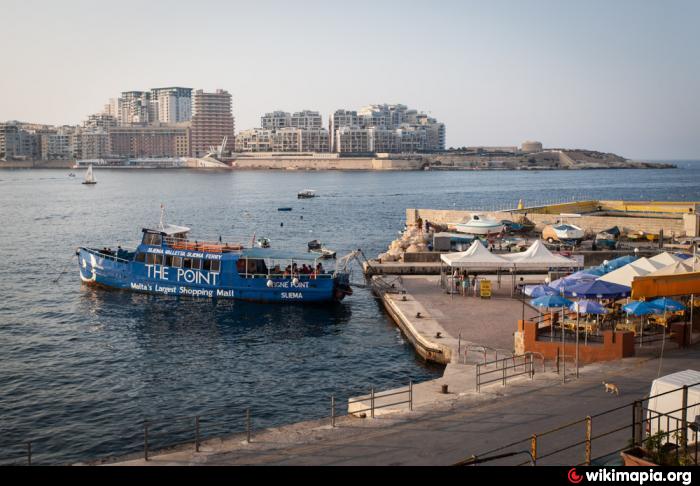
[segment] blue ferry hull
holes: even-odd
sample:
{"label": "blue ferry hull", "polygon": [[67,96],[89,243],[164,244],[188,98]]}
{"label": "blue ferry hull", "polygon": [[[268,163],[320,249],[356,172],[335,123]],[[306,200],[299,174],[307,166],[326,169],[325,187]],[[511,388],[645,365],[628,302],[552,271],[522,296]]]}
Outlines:
{"label": "blue ferry hull", "polygon": [[347,282],[347,274],[298,274],[294,276],[272,275],[240,275],[236,270],[236,262],[242,257],[238,255],[226,255],[148,247],[141,245],[137,251],[165,262],[165,256],[182,258],[190,260],[195,258],[219,262],[217,272],[200,269],[176,268],[161,264],[142,262],[105,254],[98,250],[82,248],[77,251],[80,277],[84,283],[108,288],[163,295],[218,299],[234,299],[270,303],[313,303],[339,301],[352,292]]}

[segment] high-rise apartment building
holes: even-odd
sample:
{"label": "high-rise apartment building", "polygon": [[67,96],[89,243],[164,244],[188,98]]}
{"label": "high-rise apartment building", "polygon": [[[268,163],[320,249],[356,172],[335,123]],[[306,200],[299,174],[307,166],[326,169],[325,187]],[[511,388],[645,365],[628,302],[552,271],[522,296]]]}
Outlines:
{"label": "high-rise apartment building", "polygon": [[109,144],[112,155],[124,157],[184,157],[189,156],[190,150],[189,144],[190,138],[190,130],[188,126],[161,125],[157,126],[149,126],[117,127],[109,130]]}
{"label": "high-rise apartment building", "polygon": [[[332,151],[341,153],[370,152],[406,153],[438,151],[445,149],[445,125],[426,115],[404,105],[375,104],[367,106],[358,111],[337,110],[330,121],[332,134]],[[362,134],[359,130],[366,130],[367,134]]]}
{"label": "high-rise apartment building", "polygon": [[211,147],[220,145],[225,137],[229,137],[223,151],[229,151],[234,145],[234,119],[232,113],[232,97],[227,91],[219,89],[212,93],[207,93],[202,90],[195,91],[192,100],[191,147],[192,156],[197,157],[205,156]]}
{"label": "high-rise apartment building", "polygon": [[123,126],[143,124],[147,124],[153,116],[152,108],[150,106],[150,93],[142,91],[130,91],[123,92],[118,100],[118,119],[119,125]]}
{"label": "high-rise apartment building", "polygon": [[276,111],[264,114],[261,118],[261,125],[262,129],[270,130],[274,130],[282,128],[291,126],[291,114],[287,112],[281,111]]}
{"label": "high-rise apartment building", "polygon": [[166,87],[164,88],[156,88],[151,90],[150,102],[153,106],[155,119],[151,120],[152,122],[157,121],[161,123],[173,124],[190,121],[192,116],[192,89],[180,87]]}

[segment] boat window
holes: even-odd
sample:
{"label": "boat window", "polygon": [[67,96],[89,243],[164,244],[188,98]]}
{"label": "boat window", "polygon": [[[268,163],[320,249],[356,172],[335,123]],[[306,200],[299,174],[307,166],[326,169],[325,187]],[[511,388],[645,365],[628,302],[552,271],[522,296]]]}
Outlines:
{"label": "boat window", "polygon": [[172,261],[172,267],[177,268],[182,268],[183,266],[183,258],[179,256],[173,256]]}
{"label": "boat window", "polygon": [[197,258],[198,259],[192,259],[192,269],[195,269],[200,270],[202,267],[202,260]]}
{"label": "boat window", "polygon": [[149,264],[162,265],[163,261],[163,256],[159,254],[148,253],[147,255],[146,253],[146,263]]}
{"label": "boat window", "polygon": [[192,268],[192,263],[193,259],[191,258],[184,258],[183,263],[183,268],[190,269]]}
{"label": "boat window", "polygon": [[145,262],[145,256],[147,256],[143,253],[139,252],[140,253],[137,253],[134,259],[137,262]]}
{"label": "boat window", "polygon": [[204,262],[203,268],[208,271],[217,273],[220,272],[220,261],[218,260],[204,260],[203,264]]}
{"label": "boat window", "polygon": [[174,258],[170,255],[166,255],[165,257],[165,261],[164,265],[168,267],[171,267],[172,265],[172,258]]}
{"label": "boat window", "polygon": [[162,243],[162,238],[160,234],[150,233],[144,233],[143,243],[147,245],[160,246]]}

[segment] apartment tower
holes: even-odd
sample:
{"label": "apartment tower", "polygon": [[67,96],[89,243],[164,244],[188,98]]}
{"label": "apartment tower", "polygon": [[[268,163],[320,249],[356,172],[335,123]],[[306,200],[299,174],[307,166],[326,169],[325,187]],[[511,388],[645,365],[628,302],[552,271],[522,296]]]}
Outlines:
{"label": "apartment tower", "polygon": [[212,93],[207,93],[202,90],[195,91],[192,98],[191,149],[193,157],[201,157],[206,155],[211,147],[220,145],[225,137],[229,137],[224,152],[232,149],[234,145],[234,119],[232,115],[232,97],[227,91],[219,89]]}

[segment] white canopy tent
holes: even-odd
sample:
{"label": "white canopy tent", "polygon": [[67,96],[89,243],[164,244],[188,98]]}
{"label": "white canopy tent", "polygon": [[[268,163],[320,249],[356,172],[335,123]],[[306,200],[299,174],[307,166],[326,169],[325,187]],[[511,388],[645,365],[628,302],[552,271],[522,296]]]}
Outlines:
{"label": "white canopy tent", "polygon": [[599,278],[598,280],[617,284],[629,287],[631,287],[633,279],[636,277],[647,275],[651,272],[644,268],[636,266],[632,264],[628,264],[604,275]]}
{"label": "white canopy tent", "polygon": [[441,260],[451,268],[462,270],[509,270],[512,274],[514,291],[516,283],[516,273],[518,269],[529,270],[542,270],[547,271],[551,268],[576,268],[580,267],[579,263],[575,260],[551,253],[541,240],[536,240],[525,252],[504,254],[496,254],[489,252],[479,240],[475,240],[467,251],[463,252],[445,254],[441,255]]}
{"label": "white canopy tent", "polygon": [[648,272],[653,272],[662,268],[668,264],[664,263],[661,263],[650,259],[645,257],[636,260],[630,264],[640,269],[645,270]]}
{"label": "white canopy tent", "polygon": [[499,255],[493,254],[486,249],[480,240],[475,240],[467,251],[454,253],[444,254],[441,255],[441,260],[452,268],[467,269],[487,269],[512,268],[513,264]]}
{"label": "white canopy tent", "polygon": [[516,268],[525,269],[538,269],[547,270],[550,268],[578,268],[580,265],[576,260],[570,259],[563,256],[554,254],[548,250],[541,240],[536,240],[525,252],[504,254],[500,256],[514,264]]}
{"label": "white canopy tent", "polygon": [[681,258],[668,252],[664,252],[648,259],[652,262],[662,264],[666,266],[679,262],[684,261]]}
{"label": "white canopy tent", "polygon": [[670,264],[654,272],[649,273],[648,276],[655,276],[674,275],[678,274],[687,273],[693,269],[691,268],[690,270],[688,265],[681,261]]}

